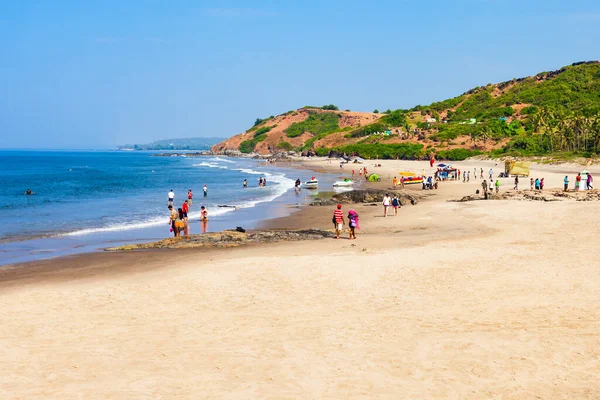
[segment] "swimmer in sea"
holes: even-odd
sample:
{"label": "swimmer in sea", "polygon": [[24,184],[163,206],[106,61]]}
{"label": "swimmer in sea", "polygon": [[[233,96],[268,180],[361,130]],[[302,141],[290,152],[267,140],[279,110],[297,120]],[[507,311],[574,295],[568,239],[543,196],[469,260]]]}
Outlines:
{"label": "swimmer in sea", "polygon": [[24,194],[27,195],[35,195],[35,192],[33,192],[28,188],[25,192]]}

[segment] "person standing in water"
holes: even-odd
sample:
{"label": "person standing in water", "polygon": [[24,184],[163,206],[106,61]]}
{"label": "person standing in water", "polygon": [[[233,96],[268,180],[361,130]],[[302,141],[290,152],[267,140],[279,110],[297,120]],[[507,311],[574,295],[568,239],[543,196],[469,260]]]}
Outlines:
{"label": "person standing in water", "polygon": [[266,187],[267,185],[267,179],[266,178],[267,177],[263,178],[263,187]]}
{"label": "person standing in water", "polygon": [[189,189],[188,191],[187,198],[188,196],[187,204],[188,202],[188,207],[191,207],[193,198],[193,194],[191,189]]}
{"label": "person standing in water", "polygon": [[247,188],[248,186],[247,179],[244,179],[243,184],[243,188]]}
{"label": "person standing in water", "polygon": [[203,189],[204,197],[206,197],[208,193],[208,189],[206,184],[204,184]]}
{"label": "person standing in water", "polygon": [[259,177],[258,183],[260,188],[261,187],[263,186],[263,178],[261,177]]}
{"label": "person standing in water", "polygon": [[171,231],[173,232],[174,236],[178,236],[178,232],[176,228],[175,223],[178,217],[178,214],[176,210],[174,210],[173,206],[169,204],[168,208],[170,212],[170,216],[169,223],[171,227]]}
{"label": "person standing in water", "polygon": [[171,189],[168,194],[168,204],[172,206],[173,206],[175,194],[174,195],[173,189]]}
{"label": "person standing in water", "polygon": [[189,234],[188,215],[189,209],[188,201],[183,202],[181,209],[183,213],[183,219],[184,227],[183,232],[184,236]]}
{"label": "person standing in water", "polygon": [[208,212],[205,206],[201,206],[201,213],[200,217],[201,225],[201,232],[203,233],[207,233],[208,229]]}

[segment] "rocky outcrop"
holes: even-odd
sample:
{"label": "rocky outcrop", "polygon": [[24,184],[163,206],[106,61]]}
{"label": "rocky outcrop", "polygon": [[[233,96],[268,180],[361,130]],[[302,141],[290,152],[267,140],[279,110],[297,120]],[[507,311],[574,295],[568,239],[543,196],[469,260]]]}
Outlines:
{"label": "rocky outcrop", "polygon": [[168,238],[157,242],[128,245],[104,249],[107,251],[127,251],[149,249],[171,249],[194,248],[230,248],[255,243],[267,243],[308,240],[316,240],[334,236],[331,232],[314,229],[290,231],[286,230],[268,230],[249,232],[240,232],[233,230]]}
{"label": "rocky outcrop", "polygon": [[340,203],[375,203],[382,202],[385,195],[388,194],[392,195],[397,194],[400,200],[401,205],[411,204],[416,205],[422,195],[419,195],[400,190],[391,190],[368,188],[366,189],[354,190],[337,194],[332,197],[332,201]]}
{"label": "rocky outcrop", "polygon": [[561,199],[580,201],[600,201],[600,193],[598,190],[578,191],[571,191],[565,192],[559,189],[553,189],[544,191],[534,190],[512,191],[504,192],[500,194],[488,193],[486,198],[482,195],[477,194],[465,196],[458,200],[448,200],[451,202],[464,202],[482,200],[508,200],[531,201],[539,201],[548,202],[561,201]]}

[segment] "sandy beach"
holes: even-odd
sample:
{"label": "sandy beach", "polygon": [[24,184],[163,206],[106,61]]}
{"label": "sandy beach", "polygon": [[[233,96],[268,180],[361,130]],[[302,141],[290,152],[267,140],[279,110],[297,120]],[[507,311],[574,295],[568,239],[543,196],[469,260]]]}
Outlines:
{"label": "sandy beach", "polygon": [[[156,251],[87,254],[0,269],[0,330],[0,398],[29,399],[261,398],[537,399],[600,399],[600,249],[592,237],[600,221],[600,202],[475,201],[462,203],[446,201],[475,193],[481,181],[472,177],[470,183],[444,182],[416,205],[402,207],[398,217],[382,218],[382,206],[351,205],[361,215],[358,240],[335,239],[241,247],[233,249]],[[331,207],[307,207],[289,216],[265,224],[274,228],[330,228]],[[364,165],[383,179],[373,187],[387,188],[398,171],[430,172],[427,161],[370,161]],[[567,172],[572,182],[581,165],[533,165],[532,177],[544,177],[547,189],[560,187]],[[350,175],[352,167],[321,160],[299,161],[295,164]],[[503,170],[503,162],[467,161],[454,164],[465,169]],[[512,189],[512,179],[503,179],[501,191]],[[600,177],[600,168],[591,165],[588,170]]]}

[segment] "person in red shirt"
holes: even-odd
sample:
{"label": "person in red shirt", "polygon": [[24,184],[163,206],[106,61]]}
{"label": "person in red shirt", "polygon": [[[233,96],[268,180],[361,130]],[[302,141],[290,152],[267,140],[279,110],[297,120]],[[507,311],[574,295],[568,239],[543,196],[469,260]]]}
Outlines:
{"label": "person in red shirt", "polygon": [[341,209],[342,209],[342,205],[338,204],[336,209],[333,214],[332,222],[334,223],[335,229],[335,238],[338,239],[343,229],[344,223],[344,215]]}
{"label": "person in red shirt", "polygon": [[181,208],[183,216],[184,228],[184,235],[189,235],[188,215],[189,208],[188,206],[188,202],[186,201],[184,201]]}

